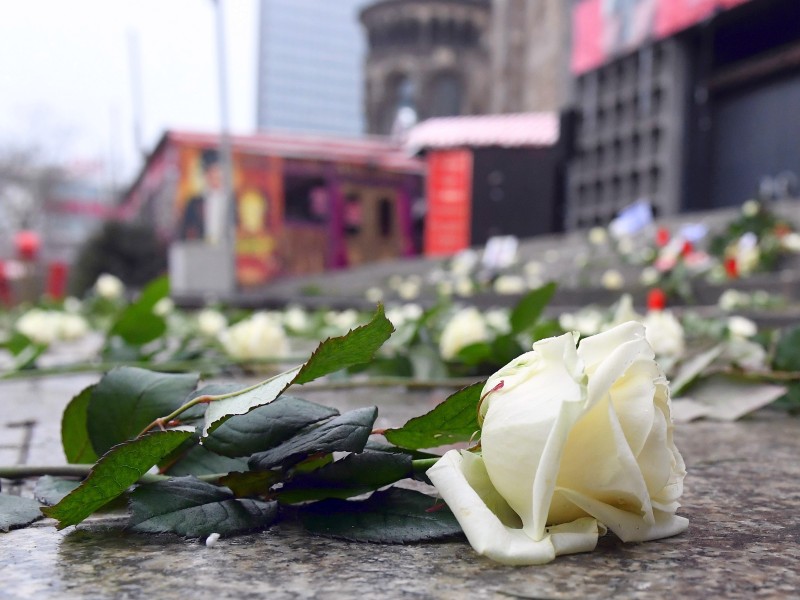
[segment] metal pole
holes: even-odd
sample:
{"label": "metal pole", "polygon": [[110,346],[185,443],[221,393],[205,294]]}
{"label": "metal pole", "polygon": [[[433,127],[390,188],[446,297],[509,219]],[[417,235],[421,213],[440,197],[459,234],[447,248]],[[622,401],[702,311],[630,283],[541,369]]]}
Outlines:
{"label": "metal pole", "polygon": [[227,68],[224,12],[221,0],[212,0],[216,10],[216,29],[218,60],[218,76],[220,111],[220,148],[225,204],[224,213],[225,217],[221,245],[230,255],[230,281],[235,283],[235,240],[233,219],[234,209],[232,147],[229,129],[229,120],[227,86]]}

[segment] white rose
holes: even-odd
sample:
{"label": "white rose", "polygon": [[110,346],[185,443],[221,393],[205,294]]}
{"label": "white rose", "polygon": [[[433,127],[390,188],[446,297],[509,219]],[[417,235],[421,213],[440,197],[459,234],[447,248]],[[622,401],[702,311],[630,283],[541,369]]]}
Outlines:
{"label": "white rose", "polygon": [[454,290],[457,295],[463,297],[469,297],[473,295],[475,290],[473,281],[466,277],[461,277],[456,280],[454,284]]}
{"label": "white rose", "polygon": [[265,313],[256,313],[250,317],[228,328],[220,334],[219,339],[228,354],[232,357],[238,359],[257,359],[274,358],[286,356],[289,351],[288,341],[282,326]]}
{"label": "white rose", "polygon": [[651,345],[657,356],[664,357],[679,358],[685,351],[685,337],[683,327],[676,317],[669,311],[653,310],[648,312],[643,321],[646,329],[646,341]]}
{"label": "white rose", "polygon": [[445,360],[453,360],[461,349],[472,344],[489,340],[489,332],[484,319],[480,312],[473,307],[460,310],[447,323],[441,335],[439,346],[441,357]]}
{"label": "white rose", "polygon": [[204,309],[198,313],[197,318],[198,328],[203,335],[210,337],[217,337],[227,326],[227,320],[225,316],[217,310],[209,309]]}
{"label": "white rose", "polygon": [[283,322],[290,331],[297,332],[305,332],[310,326],[308,314],[302,307],[296,306],[289,306],[283,314]]}
{"label": "white rose", "polygon": [[57,314],[51,311],[34,308],[23,314],[15,323],[15,329],[37,344],[49,345],[58,340],[60,333],[60,320]]}
{"label": "white rose", "polygon": [[115,300],[121,298],[125,290],[125,286],[120,279],[113,275],[107,274],[103,274],[98,277],[94,287],[96,294],[103,298],[110,300]]}
{"label": "white rose", "polygon": [[747,304],[747,297],[742,293],[735,289],[726,289],[720,296],[717,303],[720,308],[725,311],[730,311]]}
{"label": "white rose", "polygon": [[642,285],[647,287],[655,285],[659,281],[660,275],[658,270],[653,267],[645,267],[641,272],[639,280]]}
{"label": "white rose", "polygon": [[488,379],[483,392],[481,454],[455,450],[448,451],[427,474],[454,513],[475,551],[506,564],[543,564],[558,555],[593,550],[599,535],[609,529],[624,541],[646,541],[682,533],[689,521],[676,515],[685,475],[684,461],[673,442],[670,398],[667,382],[639,323],[628,323],[581,341],[577,348],[572,333],[535,343],[532,351],[517,358]]}
{"label": "white rose", "polygon": [[164,297],[159,300],[153,307],[153,313],[158,316],[164,317],[173,312],[175,307],[174,302],[170,297]]}
{"label": "white rose", "polygon": [[384,294],[383,290],[378,287],[369,287],[365,292],[365,297],[369,302],[373,303],[377,303],[383,300]]}
{"label": "white rose", "polygon": [[608,238],[605,228],[597,226],[590,229],[588,235],[589,240],[591,244],[599,246],[605,244]]}
{"label": "white rose", "polygon": [[353,309],[348,309],[340,312],[330,311],[325,315],[325,322],[339,332],[344,333],[354,328],[358,325],[360,318],[359,313]]}
{"label": "white rose", "polygon": [[498,308],[488,310],[485,314],[485,321],[492,329],[501,334],[505,334],[511,331],[510,315],[507,309]]}
{"label": "white rose", "polygon": [[63,313],[60,318],[59,337],[64,340],[69,341],[76,340],[84,337],[89,331],[89,325],[85,318],[76,314]]}
{"label": "white rose", "polygon": [[795,232],[791,232],[783,236],[780,241],[780,244],[782,248],[790,252],[796,253],[800,253],[800,234]]}
{"label": "white rose", "polygon": [[632,297],[629,293],[622,295],[615,308],[610,326],[615,326],[630,321],[634,321],[641,322],[643,319],[642,315],[638,314],[635,310]]}
{"label": "white rose", "polygon": [[493,285],[495,293],[502,295],[508,295],[521,294],[526,291],[527,287],[526,282],[522,277],[515,275],[502,275],[496,279]]}
{"label": "white rose", "polygon": [[743,339],[749,338],[755,336],[758,331],[757,325],[751,320],[741,316],[730,316],[727,321],[727,326],[730,333],[734,338]]}
{"label": "white rose", "polygon": [[618,271],[614,269],[609,269],[603,273],[601,280],[601,284],[605,289],[612,290],[616,290],[621,289],[626,284],[623,275]]}

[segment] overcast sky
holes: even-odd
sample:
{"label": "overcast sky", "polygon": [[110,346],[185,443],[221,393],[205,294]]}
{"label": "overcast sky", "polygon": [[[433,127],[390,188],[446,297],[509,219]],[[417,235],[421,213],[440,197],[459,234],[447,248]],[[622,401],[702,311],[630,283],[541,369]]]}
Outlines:
{"label": "overcast sky", "polygon": [[[215,32],[215,11],[212,0],[0,0],[0,147],[40,144],[56,160],[85,163],[95,161],[110,165],[123,184],[140,166],[134,140],[134,120],[129,31],[138,38],[142,104],[142,129],[145,148],[151,149],[165,128],[216,129],[220,124],[217,79],[217,50]],[[230,119],[233,130],[247,132],[255,127],[257,0],[224,0],[227,37]]]}

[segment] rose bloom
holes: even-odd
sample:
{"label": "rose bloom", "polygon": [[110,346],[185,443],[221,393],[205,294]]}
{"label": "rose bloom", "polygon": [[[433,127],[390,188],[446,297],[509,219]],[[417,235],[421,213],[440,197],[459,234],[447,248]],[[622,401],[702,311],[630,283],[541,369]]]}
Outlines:
{"label": "rose bloom", "polygon": [[277,321],[265,313],[255,313],[249,318],[239,322],[222,332],[219,338],[226,352],[232,357],[238,359],[261,359],[287,356],[289,351],[288,341],[283,328]]}
{"label": "rose bloom", "polygon": [[484,388],[479,413],[482,423],[480,454],[469,451],[450,450],[426,473],[452,510],[475,551],[494,560],[513,565],[546,563],[559,555],[593,550],[600,535],[611,529],[622,541],[641,542],[675,535],[687,530],[688,520],[676,515],[685,477],[684,461],[674,444],[669,388],[639,323],[630,322],[581,341],[577,348],[573,333],[536,342],[532,351],[520,356],[489,378]]}
{"label": "rose bloom", "polygon": [[657,356],[662,357],[678,358],[685,352],[685,336],[683,327],[676,317],[669,310],[651,310],[646,315],[643,322],[645,326],[647,342],[651,345]]}
{"label": "rose bloom", "polygon": [[59,339],[60,335],[60,317],[58,313],[37,308],[33,308],[22,315],[15,323],[15,329],[35,343],[45,345],[50,345]]}
{"label": "rose bloom", "polygon": [[508,295],[521,294],[526,291],[527,288],[525,280],[521,277],[516,275],[502,275],[496,279],[493,285],[494,292],[501,295]]}
{"label": "rose bloom", "polygon": [[617,290],[623,288],[625,283],[624,278],[620,272],[614,269],[609,269],[602,274],[601,283],[604,288],[610,290]]}
{"label": "rose bloom", "polygon": [[487,341],[489,337],[489,331],[482,315],[476,308],[471,307],[462,310],[455,314],[447,323],[440,337],[439,349],[441,357],[445,360],[452,360],[462,348],[475,343]]}
{"label": "rose bloom", "polygon": [[223,314],[216,310],[207,308],[200,311],[197,315],[197,319],[198,327],[201,333],[209,337],[217,337],[227,326],[227,319]]}
{"label": "rose bloom", "polygon": [[115,300],[121,298],[125,290],[125,287],[122,281],[116,276],[105,273],[100,275],[95,283],[94,289],[96,294],[101,297],[110,300]]}

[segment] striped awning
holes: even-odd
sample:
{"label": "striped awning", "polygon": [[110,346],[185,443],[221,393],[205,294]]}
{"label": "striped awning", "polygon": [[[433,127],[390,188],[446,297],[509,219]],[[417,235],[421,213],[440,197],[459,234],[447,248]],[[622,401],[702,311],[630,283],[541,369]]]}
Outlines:
{"label": "striped awning", "polygon": [[412,152],[435,148],[480,147],[547,147],[558,143],[560,126],[558,114],[553,112],[540,113],[525,113],[435,118],[424,121],[412,128],[408,133],[405,143],[406,149]]}

